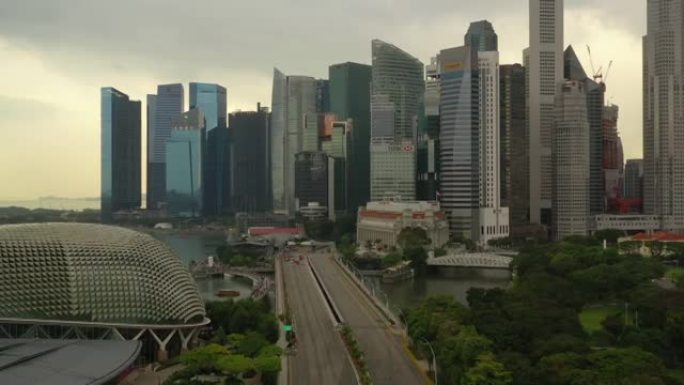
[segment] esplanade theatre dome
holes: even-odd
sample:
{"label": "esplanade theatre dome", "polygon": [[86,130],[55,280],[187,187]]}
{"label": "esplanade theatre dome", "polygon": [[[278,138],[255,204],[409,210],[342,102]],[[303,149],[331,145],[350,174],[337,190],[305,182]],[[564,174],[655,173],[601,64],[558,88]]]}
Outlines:
{"label": "esplanade theatre dome", "polygon": [[169,248],[151,236],[123,228],[93,224],[60,223],[0,225],[0,318],[13,318],[130,324],[177,325],[200,323],[205,319],[205,309],[197,288],[190,274]]}

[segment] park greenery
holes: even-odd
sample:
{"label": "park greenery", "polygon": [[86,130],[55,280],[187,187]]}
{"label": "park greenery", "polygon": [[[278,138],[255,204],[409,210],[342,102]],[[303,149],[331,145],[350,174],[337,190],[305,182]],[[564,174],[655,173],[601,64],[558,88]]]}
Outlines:
{"label": "park greenery", "polygon": [[[620,254],[614,245],[604,249],[602,244],[608,233],[589,238],[575,238],[552,244],[527,244],[514,261],[515,279],[510,289],[471,289],[468,294],[469,308],[456,302],[450,297],[431,297],[409,312],[405,319],[411,339],[419,346],[423,338],[435,346],[440,384],[469,385],[579,385],[588,384],[609,385],[684,384],[677,379],[684,366],[684,291],[664,289],[653,281],[663,276],[666,270],[658,258],[647,258],[634,254]],[[618,243],[615,239],[607,239],[608,246]]]}
{"label": "park greenery", "polygon": [[276,318],[271,312],[270,305],[267,298],[261,301],[254,301],[250,299],[237,301],[220,301],[206,303],[207,315],[212,321],[212,337],[210,343],[182,355],[178,361],[185,366],[166,381],[166,385],[197,385],[205,383],[207,376],[213,380],[220,379],[226,384],[243,384],[245,379],[259,376],[263,385],[275,384],[280,368],[282,351],[278,346],[274,345],[278,338],[278,326]]}
{"label": "park greenery", "polygon": [[255,267],[263,256],[260,251],[248,252],[247,251],[239,252],[230,244],[227,243],[216,248],[216,253],[219,261],[224,264],[236,267]]}

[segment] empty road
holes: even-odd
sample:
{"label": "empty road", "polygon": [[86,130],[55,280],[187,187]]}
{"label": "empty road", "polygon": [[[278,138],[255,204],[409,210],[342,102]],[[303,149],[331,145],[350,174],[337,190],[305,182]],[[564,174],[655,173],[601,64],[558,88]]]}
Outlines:
{"label": "empty road", "polygon": [[351,328],[365,356],[366,363],[371,373],[374,385],[415,385],[426,384],[426,379],[409,356],[402,343],[402,338],[399,331],[389,326],[382,314],[371,304],[369,300],[338,265],[327,252],[311,255],[310,260],[330,294],[344,320]]}
{"label": "empty road", "polygon": [[357,381],[352,364],[340,335],[336,328],[327,305],[305,259],[299,263],[282,261],[285,290],[297,337],[297,353],[289,359],[288,377],[290,385],[356,385]]}

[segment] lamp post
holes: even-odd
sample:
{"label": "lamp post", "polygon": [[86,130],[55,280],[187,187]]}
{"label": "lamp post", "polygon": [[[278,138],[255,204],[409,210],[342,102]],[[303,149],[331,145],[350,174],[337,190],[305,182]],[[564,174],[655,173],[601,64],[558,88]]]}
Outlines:
{"label": "lamp post", "polygon": [[431,344],[427,339],[421,338],[420,340],[426,343],[428,346],[432,354],[433,358],[432,365],[434,369],[434,373],[435,385],[438,385],[438,377],[437,366],[436,357],[435,353]]}

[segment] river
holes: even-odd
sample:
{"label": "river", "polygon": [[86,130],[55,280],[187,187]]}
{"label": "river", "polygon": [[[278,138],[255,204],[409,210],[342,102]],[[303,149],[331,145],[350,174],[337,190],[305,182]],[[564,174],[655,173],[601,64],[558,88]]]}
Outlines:
{"label": "river", "polygon": [[[466,304],[467,291],[472,287],[487,288],[506,288],[510,281],[510,272],[502,270],[450,268],[445,270],[429,273],[425,276],[416,277],[410,280],[389,284],[382,283],[379,277],[372,277],[366,278],[386,294],[392,305],[402,308],[409,308],[418,305],[425,297],[433,295],[450,295],[460,302]],[[215,255],[216,248],[224,242],[224,237],[192,234],[193,235],[173,233],[155,233],[154,236],[169,246],[181,259],[184,265],[188,266],[191,261],[201,259],[209,255]],[[228,278],[226,279],[201,279],[197,281],[202,297],[206,300],[218,300],[215,294],[221,289],[228,289],[240,292],[240,298],[248,297],[251,291],[251,281],[241,278]]]}
{"label": "river", "polygon": [[[216,255],[216,248],[223,244],[225,238],[222,236],[197,235],[181,234],[175,232],[165,233],[156,232],[152,235],[170,247],[181,260],[185,266],[189,266],[191,261],[197,261],[202,259],[209,255]],[[216,296],[217,291],[224,289],[234,290],[240,293],[238,299],[250,297],[252,287],[252,283],[249,279],[238,277],[230,278],[209,278],[196,280],[201,296],[206,301],[221,300],[224,299]]]}

